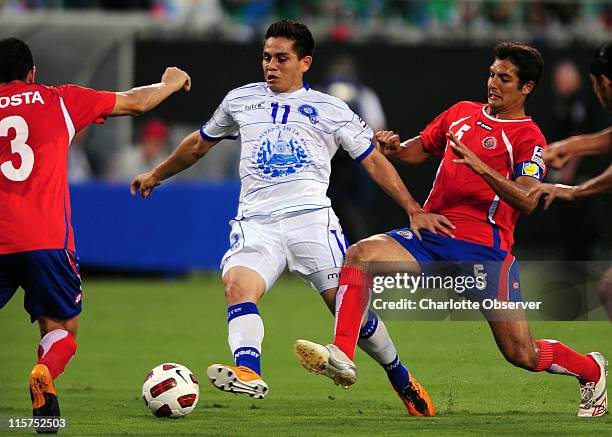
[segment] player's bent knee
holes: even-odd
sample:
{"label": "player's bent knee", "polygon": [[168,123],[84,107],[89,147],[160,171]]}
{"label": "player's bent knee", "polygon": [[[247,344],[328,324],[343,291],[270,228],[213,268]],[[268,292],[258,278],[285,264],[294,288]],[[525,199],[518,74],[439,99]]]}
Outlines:
{"label": "player's bent knee", "polygon": [[257,302],[266,289],[265,282],[256,272],[245,269],[237,269],[239,270],[230,269],[223,277],[224,289],[226,301],[228,305],[234,305],[240,303],[249,301],[253,302]]}
{"label": "player's bent knee", "polygon": [[350,246],[345,257],[345,264],[351,266],[359,266],[360,264],[377,260],[378,254],[378,249],[380,245],[380,242],[370,239],[364,239]]}
{"label": "player's bent knee", "polygon": [[238,282],[233,280],[225,281],[224,293],[225,291],[225,297],[228,304],[231,305],[242,302],[246,301],[248,296],[248,292],[244,288],[240,286]]}

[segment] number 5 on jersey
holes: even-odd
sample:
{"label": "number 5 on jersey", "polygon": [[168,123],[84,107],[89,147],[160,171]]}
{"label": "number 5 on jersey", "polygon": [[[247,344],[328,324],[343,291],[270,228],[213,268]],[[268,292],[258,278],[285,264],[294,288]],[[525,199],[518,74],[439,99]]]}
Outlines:
{"label": "number 5 on jersey", "polygon": [[29,129],[25,120],[19,116],[10,116],[0,120],[0,136],[8,136],[9,129],[13,128],[16,132],[15,137],[10,143],[12,153],[20,154],[21,164],[18,168],[15,168],[11,159],[0,164],[0,170],[5,177],[12,181],[19,182],[26,180],[31,174],[34,164],[34,154],[32,148],[26,143],[29,133]]}

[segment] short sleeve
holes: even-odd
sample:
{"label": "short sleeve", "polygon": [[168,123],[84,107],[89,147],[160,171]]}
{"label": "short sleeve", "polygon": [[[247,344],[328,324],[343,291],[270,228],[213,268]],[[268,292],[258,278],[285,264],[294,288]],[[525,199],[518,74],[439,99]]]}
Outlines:
{"label": "short sleeve", "polygon": [[446,147],[447,139],[446,135],[448,131],[447,115],[450,110],[447,110],[438,116],[426,126],[424,130],[420,132],[420,135],[424,150],[429,153],[439,158],[442,158]]}
{"label": "short sleeve", "polygon": [[334,138],[337,144],[345,150],[353,160],[360,162],[368,156],[374,150],[374,146],[372,142],[373,132],[366,122],[353,112],[346,106],[339,115],[339,119],[343,120],[340,126],[334,133]]}
{"label": "short sleeve", "polygon": [[62,98],[77,132],[92,123],[103,123],[107,117],[111,114],[115,106],[116,100],[116,95],[114,92],[100,91],[74,85],[64,85],[57,88]]}
{"label": "short sleeve", "polygon": [[547,168],[542,156],[544,148],[546,147],[546,140],[540,131],[529,130],[521,134],[513,149],[514,175],[513,179],[523,176],[533,177],[541,181],[545,176]]}
{"label": "short sleeve", "polygon": [[228,96],[226,96],[209,121],[200,129],[200,133],[203,138],[208,141],[218,141],[224,139],[236,139],[239,135],[239,126],[234,119],[231,113],[229,106]]}

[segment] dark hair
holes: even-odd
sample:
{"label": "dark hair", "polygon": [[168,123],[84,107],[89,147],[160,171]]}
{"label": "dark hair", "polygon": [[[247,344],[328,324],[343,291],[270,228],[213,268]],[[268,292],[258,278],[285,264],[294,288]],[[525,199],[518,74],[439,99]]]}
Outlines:
{"label": "dark hair", "polygon": [[29,71],[34,67],[33,57],[30,49],[26,43],[16,38],[12,37],[0,40],[0,83],[10,82],[16,80],[25,80]]}
{"label": "dark hair", "polygon": [[604,75],[610,79],[612,79],[612,43],[608,42],[599,47],[592,60],[590,67],[590,74],[597,76]]}
{"label": "dark hair", "polygon": [[293,48],[299,59],[313,55],[315,44],[312,34],[306,25],[292,20],[280,20],[270,25],[265,35],[264,44],[267,39],[271,37],[283,37],[294,41]]}
{"label": "dark hair", "polygon": [[502,42],[495,47],[494,52],[495,58],[500,60],[509,59],[514,65],[518,67],[518,76],[521,88],[526,83],[532,81],[535,89],[541,77],[544,65],[542,56],[538,50],[533,47],[517,42]]}

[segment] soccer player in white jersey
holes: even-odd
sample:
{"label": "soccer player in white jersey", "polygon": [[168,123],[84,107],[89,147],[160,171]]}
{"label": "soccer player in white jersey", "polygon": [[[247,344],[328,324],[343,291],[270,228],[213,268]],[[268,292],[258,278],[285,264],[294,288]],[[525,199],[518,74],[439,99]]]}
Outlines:
{"label": "soccer player in white jersey", "polygon": [[[262,63],[265,82],[248,84],[230,91],[209,121],[201,129],[187,136],[169,158],[148,173],[137,176],[132,183],[132,194],[140,193],[145,198],[165,179],[194,164],[222,139],[240,137],[242,145],[240,164],[241,190],[237,216],[231,223],[230,248],[222,259],[223,280],[228,308],[229,344],[237,366],[213,364],[206,373],[214,385],[224,391],[244,394],[262,399],[269,389],[261,376],[260,359],[264,328],[256,303],[273,285],[285,267],[307,280],[321,295],[330,309],[334,311],[339,275],[347,246],[341,227],[326,195],[331,168],[330,160],[340,146],[363,165],[374,181],[406,211],[414,229],[424,228],[447,233],[451,223],[443,216],[425,213],[410,194],[394,168],[372,144],[373,131],[339,99],[310,89],[303,81],[303,75],[311,66],[314,41],[308,28],[300,23],[284,20],[271,25],[265,36]],[[360,346],[385,368],[393,386],[412,415],[431,415],[433,407],[425,391],[410,378],[382,321],[365,326]],[[355,379],[355,369],[350,367],[341,369],[336,383],[349,386]],[[338,349],[335,353],[345,363],[344,354]]]}

